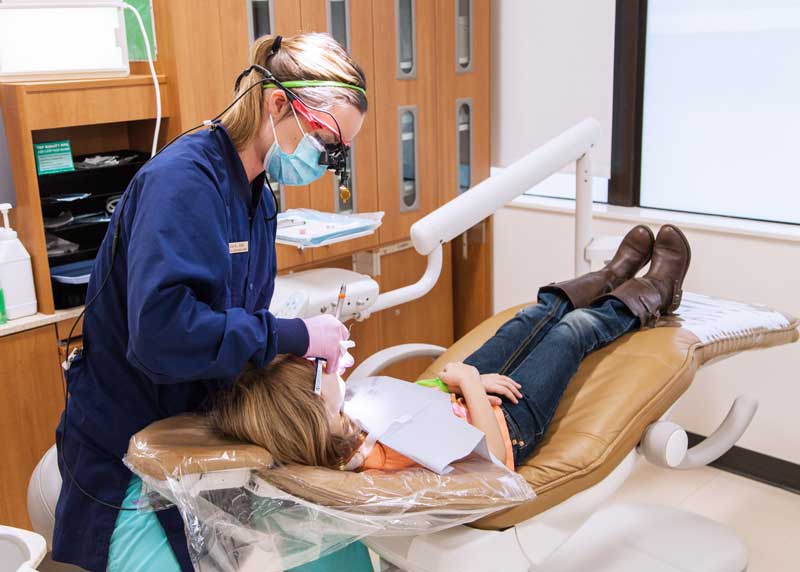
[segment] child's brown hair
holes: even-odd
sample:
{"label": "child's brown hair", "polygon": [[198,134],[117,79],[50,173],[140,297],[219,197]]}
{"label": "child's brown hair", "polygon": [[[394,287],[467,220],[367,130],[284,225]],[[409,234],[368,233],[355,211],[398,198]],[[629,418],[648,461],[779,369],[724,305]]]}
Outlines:
{"label": "child's brown hair", "polygon": [[278,464],[290,463],[339,469],[349,460],[362,441],[360,427],[342,413],[340,421],[332,418],[321,396],[314,393],[315,367],[310,361],[290,355],[279,355],[265,367],[248,369],[237,377],[231,389],[220,394],[211,410],[210,417],[215,428],[227,437],[256,444],[266,449]]}

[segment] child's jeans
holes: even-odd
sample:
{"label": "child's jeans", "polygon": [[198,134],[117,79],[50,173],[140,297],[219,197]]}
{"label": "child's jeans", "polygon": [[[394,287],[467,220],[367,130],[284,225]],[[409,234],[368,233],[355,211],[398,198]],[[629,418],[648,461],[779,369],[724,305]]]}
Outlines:
{"label": "child's jeans", "polygon": [[533,452],[552,419],[567,385],[576,372],[583,358],[591,352],[640,327],[640,321],[619,300],[609,299],[587,308],[573,310],[570,302],[565,296],[553,293],[544,293],[539,296],[539,304],[522,309],[516,316],[500,327],[497,333],[464,361],[478,369],[481,374],[496,373],[508,376],[521,385],[522,398],[516,405],[504,397],[502,406],[512,442],[515,465],[521,465]]}

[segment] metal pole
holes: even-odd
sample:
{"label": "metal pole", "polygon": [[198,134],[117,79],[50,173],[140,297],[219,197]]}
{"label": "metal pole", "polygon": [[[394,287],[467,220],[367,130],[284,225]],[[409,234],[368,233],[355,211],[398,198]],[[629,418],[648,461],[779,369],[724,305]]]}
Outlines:
{"label": "metal pole", "polygon": [[590,263],[586,256],[586,249],[592,240],[592,181],[591,150],[578,159],[576,163],[576,184],[574,265],[576,277],[590,271]]}

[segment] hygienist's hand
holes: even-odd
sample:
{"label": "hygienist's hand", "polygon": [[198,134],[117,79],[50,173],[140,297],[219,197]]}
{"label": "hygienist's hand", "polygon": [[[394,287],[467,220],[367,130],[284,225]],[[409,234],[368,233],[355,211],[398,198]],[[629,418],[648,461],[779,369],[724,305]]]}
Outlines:
{"label": "hygienist's hand", "polygon": [[480,378],[485,390],[489,396],[489,401],[494,405],[500,405],[503,401],[497,395],[505,396],[511,402],[516,404],[523,396],[520,390],[522,386],[507,376],[496,374],[482,374]]}
{"label": "hygienist's hand", "polygon": [[308,349],[304,357],[317,357],[326,359],[326,373],[334,373],[338,371],[340,358],[342,354],[341,343],[348,338],[349,334],[348,330],[340,321],[330,314],[324,314],[303,320],[307,328],[309,339]]}

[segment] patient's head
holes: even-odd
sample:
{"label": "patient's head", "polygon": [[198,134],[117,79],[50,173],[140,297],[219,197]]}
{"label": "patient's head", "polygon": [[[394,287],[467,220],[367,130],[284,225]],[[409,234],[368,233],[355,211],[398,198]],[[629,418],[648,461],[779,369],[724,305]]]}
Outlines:
{"label": "patient's head", "polygon": [[256,444],[266,449],[279,464],[291,463],[332,468],[338,468],[350,458],[361,442],[361,431],[354,422],[340,412],[344,389],[337,374],[323,374],[321,395],[314,394],[315,368],[312,362],[294,356],[280,355],[265,367],[245,370],[236,379],[231,389],[218,397],[210,414],[214,426],[222,433],[231,438]]}

